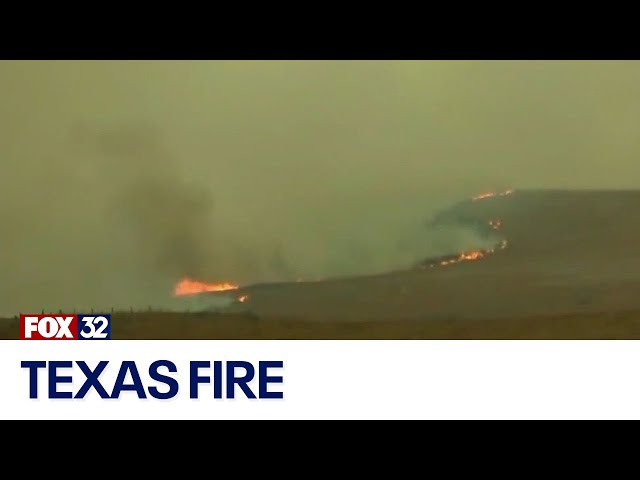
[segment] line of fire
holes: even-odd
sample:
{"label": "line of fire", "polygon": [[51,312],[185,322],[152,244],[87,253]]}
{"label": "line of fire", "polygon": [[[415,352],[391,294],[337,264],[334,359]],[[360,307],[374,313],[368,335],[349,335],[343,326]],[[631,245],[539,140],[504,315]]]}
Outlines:
{"label": "line of fire", "polygon": [[[508,240],[502,239],[496,246],[486,249],[480,249],[460,252],[456,254],[448,255],[426,260],[420,264],[420,268],[428,268],[445,267],[463,262],[480,260],[508,247]],[[227,292],[240,289],[240,285],[229,281],[210,283],[197,280],[188,277],[184,277],[177,284],[174,291],[176,297],[193,295],[210,292]],[[502,197],[510,195],[514,193],[514,189],[509,189],[499,192],[488,192],[482,193],[471,198],[473,202],[496,197]],[[502,223],[500,219],[493,219],[488,222],[488,226],[492,229],[497,231],[501,229]],[[249,299],[249,295],[242,294],[237,296],[237,302],[242,303],[246,303]],[[305,281],[298,279],[298,282]]]}

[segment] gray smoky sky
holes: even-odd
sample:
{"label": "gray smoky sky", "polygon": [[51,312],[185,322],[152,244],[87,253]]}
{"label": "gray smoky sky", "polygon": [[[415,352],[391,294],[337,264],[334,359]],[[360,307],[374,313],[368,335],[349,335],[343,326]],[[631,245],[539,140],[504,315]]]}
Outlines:
{"label": "gray smoky sky", "polygon": [[636,188],[640,179],[640,62],[629,61],[1,61],[0,66],[0,227],[0,312],[153,304],[170,296],[174,283],[185,274],[211,281],[227,280],[244,283],[381,271],[406,264],[433,253],[445,253],[477,240],[469,232],[427,233],[423,226],[430,214],[481,191],[508,188]]}

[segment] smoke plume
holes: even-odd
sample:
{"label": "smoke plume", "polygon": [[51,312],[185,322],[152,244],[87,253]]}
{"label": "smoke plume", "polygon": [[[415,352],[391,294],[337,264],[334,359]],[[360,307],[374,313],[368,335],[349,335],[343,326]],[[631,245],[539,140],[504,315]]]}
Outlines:
{"label": "smoke plume", "polygon": [[6,93],[0,113],[0,223],[3,233],[0,243],[0,313],[152,305],[166,301],[179,278],[187,274],[208,281],[257,282],[371,273],[408,266],[420,258],[481,246],[487,239],[468,228],[429,228],[428,219],[442,209],[482,191],[509,188],[636,188],[640,147],[636,133],[640,110],[632,100],[640,94],[639,62],[368,62],[326,62],[4,61],[0,63],[0,86]]}

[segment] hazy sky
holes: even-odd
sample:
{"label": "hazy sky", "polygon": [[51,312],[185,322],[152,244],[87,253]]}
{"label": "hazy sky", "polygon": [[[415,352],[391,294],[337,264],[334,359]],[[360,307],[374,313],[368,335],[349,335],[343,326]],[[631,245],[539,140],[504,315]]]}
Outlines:
{"label": "hazy sky", "polygon": [[151,302],[170,294],[171,286],[185,273],[208,280],[257,281],[302,275],[318,276],[387,268],[420,255],[443,247],[437,240],[421,238],[420,223],[438,209],[481,191],[511,187],[636,188],[640,180],[640,63],[604,61],[435,61],[413,62],[389,61],[70,61],[0,61],[0,149],[0,224],[4,231],[0,245],[0,312]]}

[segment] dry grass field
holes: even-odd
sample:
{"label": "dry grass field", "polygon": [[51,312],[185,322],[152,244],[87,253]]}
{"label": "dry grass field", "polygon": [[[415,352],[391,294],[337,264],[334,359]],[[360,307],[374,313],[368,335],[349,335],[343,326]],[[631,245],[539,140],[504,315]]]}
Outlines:
{"label": "dry grass field", "polygon": [[[633,312],[601,313],[547,317],[489,320],[425,320],[348,322],[350,321],[311,321],[253,317],[245,315],[187,314],[161,313],[117,314],[112,317],[112,338],[123,340],[146,339],[195,339],[265,340],[274,339],[342,340],[429,339],[460,340],[483,340],[524,339],[543,340],[566,339],[640,339],[640,311]],[[19,339],[18,319],[0,320],[0,340]]]}

